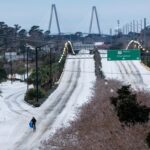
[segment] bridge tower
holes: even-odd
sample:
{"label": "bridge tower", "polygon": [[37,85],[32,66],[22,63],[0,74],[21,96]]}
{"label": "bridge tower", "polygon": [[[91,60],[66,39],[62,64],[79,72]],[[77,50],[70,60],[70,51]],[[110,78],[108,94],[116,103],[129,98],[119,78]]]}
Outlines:
{"label": "bridge tower", "polygon": [[95,13],[97,24],[99,34],[101,34],[99,22],[97,11],[96,6],[93,6],[92,10],[91,19],[89,30],[89,34],[91,34],[92,27],[94,14]]}
{"label": "bridge tower", "polygon": [[59,22],[56,8],[55,4],[52,4],[51,9],[50,19],[49,23],[48,30],[49,31],[51,32],[51,28],[53,15],[53,11],[55,14],[55,16],[57,25],[58,33],[61,34]]}

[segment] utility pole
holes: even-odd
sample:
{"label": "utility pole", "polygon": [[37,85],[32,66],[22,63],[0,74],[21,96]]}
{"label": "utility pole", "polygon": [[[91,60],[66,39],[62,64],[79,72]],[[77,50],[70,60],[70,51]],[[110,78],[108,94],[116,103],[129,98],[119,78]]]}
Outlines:
{"label": "utility pole", "polygon": [[119,32],[120,24],[120,20],[117,20],[118,30],[118,34],[119,36]]}
{"label": "utility pole", "polygon": [[110,28],[110,36],[112,36],[112,28]]}
{"label": "utility pole", "polygon": [[133,26],[131,21],[130,26],[130,32],[134,31],[132,30],[133,28],[132,29]]}
{"label": "utility pole", "polygon": [[127,24],[127,36],[129,32],[129,24]]}
{"label": "utility pole", "polygon": [[135,20],[133,20],[133,31],[135,34]]}
{"label": "utility pole", "polygon": [[11,75],[11,85],[12,83],[13,74],[12,67],[12,48],[11,46],[10,57],[10,67],[11,71],[10,69]]}
{"label": "utility pole", "polygon": [[135,20],[133,20],[133,39],[135,39]]}
{"label": "utility pole", "polygon": [[133,40],[134,36],[133,32],[134,34],[133,29],[134,31],[133,27],[134,29],[133,25],[133,21],[131,21],[130,24],[130,28],[131,32],[130,30],[131,33],[130,38],[131,36],[131,40]]}
{"label": "utility pole", "polygon": [[38,103],[38,98],[39,94],[38,93],[39,91],[38,86],[39,85],[38,81],[39,83],[38,78],[38,52],[39,48],[37,46],[36,49],[36,100]]}
{"label": "utility pole", "polygon": [[138,19],[136,23],[137,29],[137,33],[139,33],[139,26]]}
{"label": "utility pole", "polygon": [[50,48],[49,54],[49,58],[50,70],[50,75],[49,73],[50,79],[49,78],[50,81],[50,86],[52,89],[52,63],[51,58],[52,60],[51,55],[51,50]]}
{"label": "utility pole", "polygon": [[140,25],[142,31],[143,26],[143,22],[144,21],[140,20]]}
{"label": "utility pole", "polygon": [[[27,73],[27,79],[25,80],[28,80],[28,55],[29,47],[27,47],[26,51],[27,49],[27,61],[26,59],[27,63],[27,69],[26,67],[27,71],[26,69]],[[28,82],[27,85],[27,92],[29,88]]]}
{"label": "utility pole", "polygon": [[147,47],[147,43],[146,30],[146,18],[144,18],[144,47],[146,48]]}
{"label": "utility pole", "polygon": [[[23,55],[23,62],[25,65],[25,60],[26,62],[25,57],[25,52],[26,50],[24,48],[23,52],[24,50]],[[23,76],[24,79],[23,79],[25,82],[25,73]]]}
{"label": "utility pole", "polygon": [[127,36],[127,23],[125,26],[125,33]]}
{"label": "utility pole", "polygon": [[124,35],[124,25],[121,29],[122,34]]}
{"label": "utility pole", "polygon": [[110,28],[110,41],[112,45],[112,28]]}

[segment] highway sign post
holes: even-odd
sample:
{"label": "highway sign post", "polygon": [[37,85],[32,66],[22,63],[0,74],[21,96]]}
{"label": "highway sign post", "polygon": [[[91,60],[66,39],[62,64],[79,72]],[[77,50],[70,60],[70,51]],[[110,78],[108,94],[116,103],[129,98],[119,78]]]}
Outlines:
{"label": "highway sign post", "polygon": [[125,50],[123,49],[121,50],[108,50],[107,53],[107,60],[110,61],[127,60],[141,60],[141,54],[140,50],[136,49]]}

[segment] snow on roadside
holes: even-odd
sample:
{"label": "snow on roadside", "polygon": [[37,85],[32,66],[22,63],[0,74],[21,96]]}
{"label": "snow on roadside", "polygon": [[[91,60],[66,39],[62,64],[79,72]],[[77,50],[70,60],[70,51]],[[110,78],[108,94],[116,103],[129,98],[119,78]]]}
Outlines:
{"label": "snow on roadside", "polygon": [[[31,106],[24,102],[24,96],[27,87],[25,83],[17,81],[12,83],[9,81],[0,84],[0,89],[2,92],[0,99],[0,140],[1,138],[0,145],[2,150],[24,150],[37,149],[38,145],[39,145],[41,140],[44,140],[49,137],[50,134],[56,131],[58,128],[67,126],[70,120],[74,119],[79,107],[83,104],[88,101],[90,96],[92,96],[92,89],[94,85],[96,78],[95,76],[93,55],[88,55],[89,51],[84,51],[82,55],[72,56],[67,60],[63,75],[59,85],[57,89],[51,95],[43,105],[39,108],[35,108]],[[30,120],[34,115],[37,120],[37,132],[33,133],[28,124]],[[68,94],[72,94],[69,97]]]}
{"label": "snow on roadside", "polygon": [[[9,149],[12,144],[13,146],[14,140],[21,134],[19,133],[23,132],[22,128],[23,129],[27,128],[29,119],[32,116],[29,114],[23,112],[28,110],[32,111],[32,107],[24,103],[23,98],[24,94],[26,91],[26,84],[18,81],[14,82],[8,81],[0,84],[0,90],[2,91],[0,99],[0,140],[1,138],[0,143],[1,149],[6,150],[8,150]],[[21,126],[21,130],[20,129]]]}
{"label": "snow on roadside", "polygon": [[107,61],[107,51],[102,50],[98,50],[104,54],[101,54],[102,58],[102,69],[106,77],[106,78],[115,79],[119,80],[125,83],[130,84],[135,88],[137,89],[141,89],[150,90],[150,84],[149,86],[150,80],[150,71],[145,68],[141,63],[140,61]]}
{"label": "snow on roadside", "polygon": [[[88,53],[85,57],[85,55],[79,56],[71,56],[67,59],[71,60],[70,59],[82,58],[84,59],[81,59],[80,70],[73,70],[76,72],[80,71],[80,76],[77,82],[77,86],[73,92],[69,100],[66,104],[64,109],[63,110],[58,116],[52,125],[43,136],[41,140],[45,140],[47,139],[56,132],[56,130],[62,127],[66,127],[68,126],[70,121],[75,119],[80,107],[84,104],[89,101],[89,100],[92,95],[92,89],[96,80],[95,73],[95,68],[93,59],[93,55],[88,55]],[[66,66],[65,73],[69,71]],[[88,57],[90,59],[85,59],[83,58]],[[68,69],[71,68],[73,67],[71,65]],[[64,82],[63,83],[64,85]]]}

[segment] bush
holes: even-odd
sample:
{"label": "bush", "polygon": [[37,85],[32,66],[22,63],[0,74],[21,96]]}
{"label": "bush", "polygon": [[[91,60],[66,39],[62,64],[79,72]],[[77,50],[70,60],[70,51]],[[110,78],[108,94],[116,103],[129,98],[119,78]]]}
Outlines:
{"label": "bush", "polygon": [[7,75],[5,70],[2,68],[0,68],[0,82],[2,82],[6,80],[7,79]]}
{"label": "bush", "polygon": [[130,124],[130,123],[134,124],[138,122],[139,123],[143,123],[148,122],[149,118],[149,113],[150,109],[148,107],[139,105],[137,102],[136,94],[132,94],[132,92],[130,90],[130,85],[128,86],[122,86],[120,90],[119,88],[117,92],[118,93],[118,97],[111,97],[111,102],[114,106],[120,121],[125,123],[126,124]]}
{"label": "bush", "polygon": [[[36,89],[34,88],[30,89],[26,92],[25,98],[25,102],[26,100],[28,102],[34,100],[32,101],[36,100],[36,96],[37,98],[36,93]],[[44,90],[40,88],[38,91],[38,98],[43,98],[45,95],[45,91]]]}
{"label": "bush", "polygon": [[[54,63],[50,66],[43,66],[39,68],[38,73],[38,83],[40,87],[43,87],[43,85],[48,84],[52,81],[54,82],[56,81],[52,78],[56,78],[55,76],[57,75],[58,76],[57,73],[58,75],[61,68],[58,68],[63,66],[62,65],[61,63],[59,67],[59,64],[58,63]],[[27,81],[28,84],[34,84],[32,85],[36,86],[36,70],[33,70],[33,71],[30,75]],[[60,77],[56,77],[58,78]]]}
{"label": "bush", "polygon": [[100,78],[104,79],[105,77],[103,73],[102,68],[101,58],[99,53],[97,49],[95,49],[94,53],[95,67],[95,71],[96,77],[102,79]]}
{"label": "bush", "polygon": [[25,74],[26,72],[26,68],[24,67],[19,67],[17,71],[16,72],[16,73],[21,74]]}
{"label": "bush", "polygon": [[24,62],[18,61],[13,61],[13,73],[16,74],[16,73],[19,74],[25,74],[26,72],[26,68],[24,64]]}

